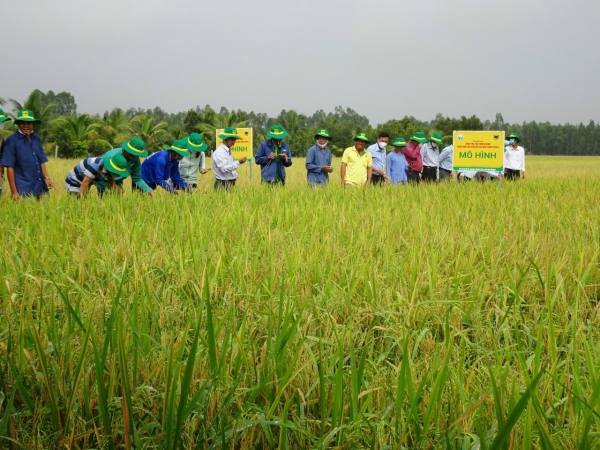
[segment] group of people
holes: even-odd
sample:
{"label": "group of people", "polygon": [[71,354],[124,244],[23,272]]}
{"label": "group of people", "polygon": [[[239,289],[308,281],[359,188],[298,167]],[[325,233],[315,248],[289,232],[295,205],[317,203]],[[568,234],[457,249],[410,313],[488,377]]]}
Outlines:
{"label": "group of people", "polygon": [[[198,184],[198,174],[204,174],[211,170],[206,164],[205,152],[208,147],[201,134],[193,133],[174,142],[168,147],[149,156],[142,139],[135,137],[99,157],[84,158],[66,175],[65,188],[73,196],[85,196],[93,184],[102,196],[107,189],[122,192],[124,179],[131,177],[133,191],[153,195],[158,187],[174,194],[195,189]],[[340,178],[343,186],[348,188],[389,183],[395,185],[443,180],[452,178],[452,144],[444,148],[441,133],[434,132],[428,137],[419,130],[407,141],[401,136],[390,141],[389,133],[382,132],[371,146],[368,134],[359,131],[354,138],[354,145],[344,150],[340,170]],[[0,176],[3,181],[5,169],[13,200],[28,197],[40,198],[56,186],[46,170],[47,158],[38,135],[33,132],[33,125],[40,122],[30,110],[19,110],[15,122],[18,128],[2,145],[0,160]],[[255,163],[261,167],[261,182],[273,185],[286,185],[286,168],[292,165],[291,148],[285,140],[289,133],[280,125],[273,125],[266,134],[267,139],[260,143],[255,156]],[[238,175],[236,169],[247,161],[247,157],[233,158],[232,149],[240,137],[235,128],[227,127],[218,135],[222,142],[212,154],[215,189],[228,189],[235,185]],[[327,185],[332,171],[332,151],[327,147],[332,138],[327,128],[321,128],[314,134],[315,145],[308,149],[305,164],[308,184],[312,186]],[[525,176],[525,158],[518,133],[511,133],[504,157],[505,176],[510,180]],[[0,108],[0,123],[11,119]],[[468,180],[477,176],[466,172],[457,175]],[[393,150],[387,151],[388,144]]]}

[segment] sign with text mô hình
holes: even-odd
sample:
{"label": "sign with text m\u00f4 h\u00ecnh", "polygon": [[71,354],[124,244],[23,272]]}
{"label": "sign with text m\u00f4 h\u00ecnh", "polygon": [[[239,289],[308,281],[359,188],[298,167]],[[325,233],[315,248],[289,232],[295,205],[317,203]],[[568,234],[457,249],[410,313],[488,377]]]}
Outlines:
{"label": "sign with text m\u00f4 h\u00ecnh", "polygon": [[453,131],[453,170],[457,171],[461,170],[490,171],[503,172],[505,131]]}

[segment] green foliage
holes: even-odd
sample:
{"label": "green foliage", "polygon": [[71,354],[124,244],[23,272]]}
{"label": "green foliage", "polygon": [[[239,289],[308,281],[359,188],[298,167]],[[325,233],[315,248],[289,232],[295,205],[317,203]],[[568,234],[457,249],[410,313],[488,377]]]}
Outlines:
{"label": "green foliage", "polygon": [[[218,111],[207,105],[203,108],[197,107],[186,112],[168,113],[158,106],[152,109],[132,108],[125,110],[117,108],[100,116],[92,116],[97,125],[86,138],[74,139],[88,143],[89,151],[93,153],[116,147],[134,135],[141,135],[150,151],[156,151],[180,137],[195,132],[202,133],[209,146],[208,156],[216,144],[215,129],[229,127],[252,127],[255,149],[264,140],[267,131],[273,124],[280,123],[290,134],[287,140],[295,157],[304,156],[308,148],[314,145],[314,134],[318,128],[324,127],[329,129],[333,138],[329,145],[334,155],[340,156],[345,148],[353,145],[353,137],[359,131],[366,131],[374,142],[379,132],[386,131],[392,138],[401,136],[407,139],[417,130],[429,134],[435,131],[442,132],[444,143],[451,144],[453,130],[489,130],[518,131],[521,135],[527,154],[570,155],[600,155],[600,125],[592,120],[586,125],[539,123],[535,121],[518,124],[506,123],[501,113],[496,113],[494,120],[482,121],[476,116],[454,118],[438,113],[432,121],[423,121],[410,116],[390,120],[373,127],[367,118],[350,108],[336,106],[333,112],[317,111],[309,116],[293,110],[282,110],[275,118],[263,113],[249,112],[221,107]],[[60,141],[64,146],[65,138],[53,134],[61,132],[50,126],[55,119],[77,118],[77,106],[73,96],[67,92],[56,94],[52,91],[45,93],[35,89],[23,104],[11,99],[14,109],[26,107],[33,110],[36,116],[42,119],[42,125],[34,127],[46,144]],[[15,128],[5,127],[4,136]],[[70,149],[64,154],[74,154]]]}

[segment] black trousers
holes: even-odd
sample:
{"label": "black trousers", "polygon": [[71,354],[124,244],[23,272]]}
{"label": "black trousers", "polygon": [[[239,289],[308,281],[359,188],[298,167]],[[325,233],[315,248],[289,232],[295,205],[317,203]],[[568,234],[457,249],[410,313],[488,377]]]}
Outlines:
{"label": "black trousers", "polygon": [[374,173],[372,174],[371,183],[373,185],[377,185],[381,186],[383,185],[385,180],[383,176],[382,176],[378,174]]}
{"label": "black trousers", "polygon": [[506,169],[505,172],[505,176],[506,180],[515,180],[520,179],[520,170]]}
{"label": "black trousers", "polygon": [[421,178],[420,177],[420,173],[412,170],[409,170],[407,177],[409,183],[414,183],[419,184]]}
{"label": "black trousers", "polygon": [[423,168],[422,175],[422,180],[425,182],[436,182],[437,180],[437,167],[428,166],[424,166]]}
{"label": "black trousers", "polygon": [[230,187],[234,187],[236,182],[236,180],[225,180],[215,179],[214,188],[215,189],[222,189],[229,190]]}

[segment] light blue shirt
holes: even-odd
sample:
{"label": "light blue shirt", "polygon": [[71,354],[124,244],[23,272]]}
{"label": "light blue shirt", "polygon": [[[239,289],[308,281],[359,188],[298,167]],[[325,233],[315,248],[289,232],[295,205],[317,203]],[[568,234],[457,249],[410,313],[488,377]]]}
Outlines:
{"label": "light blue shirt", "polygon": [[332,156],[330,150],[326,147],[322,149],[315,145],[308,150],[306,158],[305,166],[307,170],[307,179],[309,184],[314,185],[326,185],[329,181],[329,173],[321,171],[322,166],[331,166],[332,160]]}
{"label": "light blue shirt", "polygon": [[453,145],[449,145],[443,149],[439,156],[439,168],[444,170],[453,171]]}
{"label": "light blue shirt", "polygon": [[407,173],[408,165],[405,157],[402,152],[390,152],[387,156],[387,175],[389,176],[391,184],[406,184],[407,180]]}
{"label": "light blue shirt", "polygon": [[375,143],[367,148],[372,157],[372,163],[374,169],[378,169],[385,172],[385,168],[384,167],[386,159],[386,152],[385,148],[381,149],[377,143]]}

